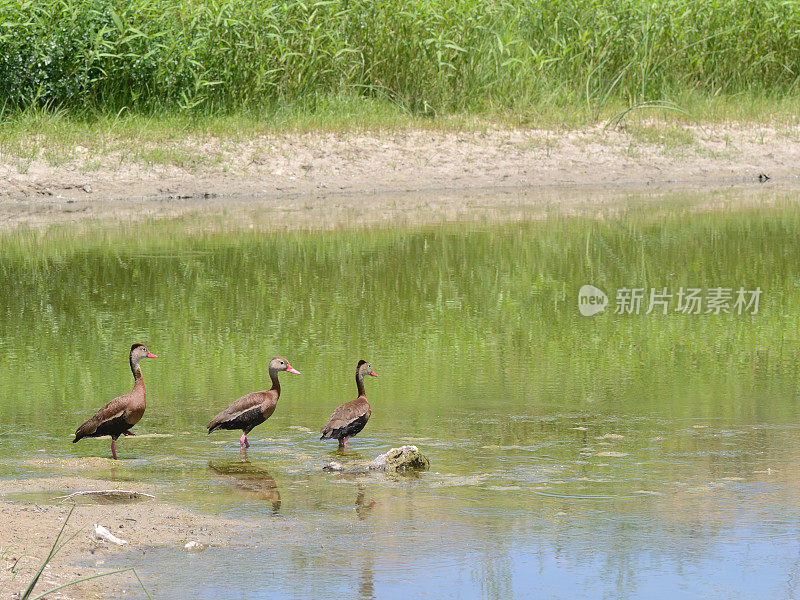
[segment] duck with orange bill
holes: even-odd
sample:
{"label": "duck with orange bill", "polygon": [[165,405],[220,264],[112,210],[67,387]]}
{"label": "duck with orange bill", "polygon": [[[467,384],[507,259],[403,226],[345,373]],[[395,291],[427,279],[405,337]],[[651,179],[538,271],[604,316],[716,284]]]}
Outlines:
{"label": "duck with orange bill", "polygon": [[356,380],[358,395],[357,399],[339,406],[333,413],[329,421],[321,430],[322,435],[320,439],[338,439],[340,448],[346,448],[348,440],[359,433],[366,425],[371,415],[371,407],[366,398],[364,384],[364,377],[368,375],[374,377],[378,376],[372,368],[370,363],[360,359],[357,365],[356,374]]}
{"label": "duck with orange bill", "polygon": [[139,362],[144,358],[157,358],[157,355],[150,353],[144,344],[137,343],[132,345],[129,355],[130,366],[135,380],[132,391],[112,400],[105,405],[90,419],[84,422],[76,431],[73,444],[85,437],[99,437],[107,435],[111,436],[111,449],[113,459],[117,460],[116,447],[116,439],[121,435],[134,435],[130,430],[142,418],[146,407],[144,382]]}
{"label": "duck with orange bill", "polygon": [[274,413],[281,391],[278,373],[282,371],[295,374],[301,374],[292,367],[287,360],[281,357],[275,357],[269,362],[268,369],[269,375],[273,386],[268,390],[250,393],[238,399],[212,419],[207,426],[208,434],[218,429],[235,430],[242,430],[242,435],[240,439],[240,446],[243,451],[250,446],[247,436],[252,429],[264,422]]}

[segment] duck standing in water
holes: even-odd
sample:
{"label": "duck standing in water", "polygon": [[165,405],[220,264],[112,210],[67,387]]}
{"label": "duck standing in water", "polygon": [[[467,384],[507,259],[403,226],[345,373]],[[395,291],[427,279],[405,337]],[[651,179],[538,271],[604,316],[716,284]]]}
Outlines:
{"label": "duck standing in water", "polygon": [[157,358],[157,356],[149,352],[145,345],[137,343],[132,345],[129,356],[130,365],[135,381],[132,391],[109,402],[104,406],[90,419],[84,422],[76,431],[73,444],[85,437],[99,437],[107,435],[111,436],[111,448],[113,459],[117,459],[115,444],[117,438],[121,435],[134,435],[130,430],[142,417],[146,408],[145,395],[145,387],[140,367],[140,359],[145,358]]}
{"label": "duck standing in water", "polygon": [[364,376],[369,375],[375,377],[379,376],[372,369],[371,364],[361,359],[357,364],[356,375],[356,382],[359,395],[356,400],[340,405],[333,413],[329,421],[321,430],[322,435],[320,439],[338,439],[340,448],[346,448],[348,439],[358,434],[366,425],[371,415],[371,407],[366,398],[364,386]]}
{"label": "duck standing in water", "polygon": [[240,446],[243,451],[250,446],[246,436],[253,428],[267,420],[274,412],[279,398],[281,390],[277,372],[284,371],[295,374],[300,374],[283,357],[275,357],[269,362],[268,371],[273,385],[269,390],[250,393],[236,400],[227,408],[216,416],[207,426],[208,434],[218,429],[236,430],[241,429],[243,433],[240,439]]}

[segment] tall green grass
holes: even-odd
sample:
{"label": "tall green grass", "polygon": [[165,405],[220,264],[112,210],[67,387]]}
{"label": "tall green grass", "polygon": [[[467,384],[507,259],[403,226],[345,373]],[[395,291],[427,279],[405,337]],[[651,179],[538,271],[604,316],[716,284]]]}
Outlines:
{"label": "tall green grass", "polygon": [[611,100],[631,104],[695,93],[711,96],[743,93],[775,97],[797,96],[800,73],[800,4],[794,0],[77,0],[0,0],[0,109],[14,111],[34,106],[61,107],[71,112],[178,111],[220,112],[297,105],[312,109],[319,100],[334,95],[378,98],[415,114],[439,114],[581,103],[594,112]]}

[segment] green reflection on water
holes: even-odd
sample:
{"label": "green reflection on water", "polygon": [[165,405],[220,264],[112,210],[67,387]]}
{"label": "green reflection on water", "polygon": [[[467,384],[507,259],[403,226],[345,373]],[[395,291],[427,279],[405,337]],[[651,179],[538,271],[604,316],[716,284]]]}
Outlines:
{"label": "green reflection on water", "polygon": [[[203,439],[203,425],[233,398],[268,385],[265,364],[274,353],[286,356],[304,375],[283,377],[283,396],[273,418],[254,432],[307,459],[324,458],[332,448],[289,426],[317,430],[337,404],[355,397],[352,374],[357,359],[370,359],[382,377],[367,383],[375,414],[355,447],[383,447],[410,438],[437,448],[448,469],[465,476],[476,470],[455,451],[466,446],[484,454],[482,465],[513,466],[515,454],[546,451],[557,460],[574,456],[573,438],[586,418],[623,418],[616,427],[628,454],[644,441],[631,441],[642,426],[633,418],[722,418],[729,427],[796,420],[798,267],[800,211],[788,204],[776,209],[698,213],[680,205],[672,211],[634,207],[613,218],[555,216],[536,222],[314,233],[183,233],[180,222],[84,231],[17,232],[0,239],[1,265],[0,431],[25,433],[0,447],[0,456],[8,457],[43,447],[56,456],[105,456],[108,450],[95,441],[70,446],[69,433],[100,404],[131,388],[126,359],[129,343],[143,340],[161,358],[144,363],[149,405],[138,433],[166,433],[175,437],[121,442],[122,456],[146,459],[150,453],[180,459],[196,443],[211,452],[232,433]],[[763,290],[758,315],[610,314],[582,317],[577,310],[577,290],[587,282],[611,293],[619,287],[725,287]]]}
{"label": "green reflection on water", "polygon": [[[492,226],[463,225],[405,231],[376,230],[323,233],[181,235],[178,223],[71,237],[70,232],[8,234],[0,241],[2,298],[0,364],[2,426],[65,437],[83,414],[131,386],[125,357],[131,341],[144,340],[161,358],[144,364],[150,406],[140,428],[154,431],[199,430],[216,410],[240,394],[266,386],[265,362],[274,354],[284,354],[304,375],[286,380],[278,416],[315,430],[336,404],[353,396],[352,372],[359,357],[370,359],[382,375],[367,391],[377,408],[368,430],[389,442],[399,435],[432,437],[444,441],[477,436],[498,444],[515,443],[528,432],[503,417],[579,411],[727,418],[746,423],[793,418],[798,354],[796,348],[800,211],[789,207],[764,213],[736,212],[693,214],[685,211],[654,217],[636,210],[614,220],[556,217],[540,222]],[[618,287],[762,287],[759,315],[601,315],[585,319],[576,310],[577,289],[586,282],[611,292]],[[448,419],[455,413],[465,417],[455,432]],[[499,419],[474,419],[476,413]]]}

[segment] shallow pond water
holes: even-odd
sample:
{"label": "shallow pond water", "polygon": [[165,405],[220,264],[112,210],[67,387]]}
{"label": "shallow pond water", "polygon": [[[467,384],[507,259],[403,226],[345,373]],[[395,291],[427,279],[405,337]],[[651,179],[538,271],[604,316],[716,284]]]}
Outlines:
{"label": "shallow pond water", "polygon": [[[634,199],[574,215],[556,211],[535,220],[309,232],[213,231],[179,221],[124,226],[15,231],[0,237],[0,478],[76,473],[117,481],[158,484],[161,499],[231,517],[271,520],[270,534],[246,536],[232,547],[193,553],[164,548],[118,555],[119,566],[136,564],[154,598],[316,598],[321,596],[467,598],[789,598],[800,593],[799,417],[800,213],[791,191],[765,193],[763,207],[741,202],[736,193]],[[78,470],[71,458],[109,455],[107,438],[70,443],[75,428],[101,404],[131,388],[127,348],[141,340],[160,358],[142,363],[149,404],[135,436],[118,441],[119,465]],[[241,466],[236,432],[205,434],[204,425],[234,398],[269,385],[264,365],[275,353],[285,356],[303,375],[281,375],[283,390],[275,415],[252,433],[248,465]],[[345,455],[315,434],[337,404],[355,398],[353,372],[360,357],[370,361],[380,377],[366,382],[374,416]],[[334,459],[353,467],[402,442],[417,444],[431,459],[432,471],[407,477],[326,473],[320,467]],[[585,317],[579,310],[578,290],[589,283],[609,295],[606,311]],[[698,288],[703,302],[699,315],[679,310],[680,294]],[[644,290],[639,310],[615,314],[627,288]],[[759,305],[736,305],[739,289],[749,301],[760,288]],[[717,315],[712,298],[731,293]]]}

